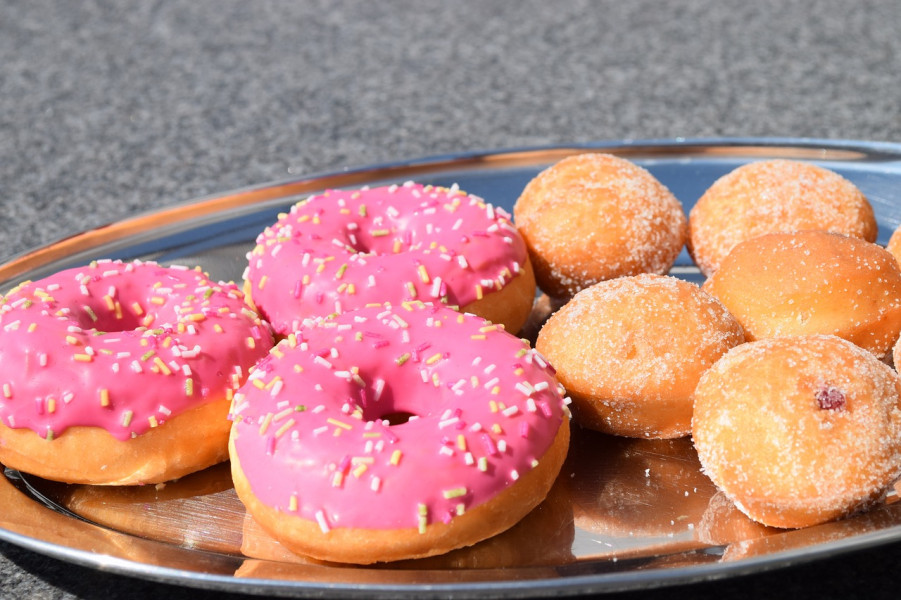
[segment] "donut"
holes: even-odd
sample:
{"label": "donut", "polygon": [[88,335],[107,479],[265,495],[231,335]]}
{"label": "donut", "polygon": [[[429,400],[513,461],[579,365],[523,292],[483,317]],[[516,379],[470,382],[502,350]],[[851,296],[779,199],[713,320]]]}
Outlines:
{"label": "donut", "polygon": [[717,270],[731,250],[741,242],[768,233],[816,230],[836,232],[874,242],[879,231],[872,208],[864,194],[851,182],[833,171],[805,162],[778,159],[748,163],[724,175],[709,187],[690,211],[688,250],[702,273],[709,276]]}
{"label": "donut", "polygon": [[365,564],[431,556],[476,543],[511,527],[545,498],[567,454],[569,430],[564,397],[548,363],[524,341],[481,318],[437,304],[407,303],[397,306],[368,306],[327,319],[311,320],[276,346],[235,396],[230,455],[236,492],[258,524],[293,552],[321,560]]}
{"label": "donut", "polygon": [[741,243],[727,256],[722,265],[703,285],[703,289],[719,299],[742,325],[748,341],[781,336],[813,334],[833,334],[853,342],[882,358],[886,357],[901,334],[901,269],[895,259],[882,247],[854,237],[819,231],[768,234]]}
{"label": "donut", "polygon": [[589,153],[568,157],[544,170],[527,184],[514,206],[514,219],[527,244],[539,288],[550,296],[567,298],[595,283],[617,277],[646,273],[665,274],[672,267],[687,238],[687,220],[681,205],[674,195],[648,171],[629,161],[609,154]]}
{"label": "donut", "polygon": [[274,341],[267,325],[245,305],[240,289],[233,284],[215,283],[199,270],[140,262],[97,261],[86,266],[65,270],[41,280],[23,283],[4,296],[0,314],[0,463],[52,480],[70,483],[119,484],[157,483],[179,477],[227,459],[230,399],[257,361],[266,356]]}
{"label": "donut", "polygon": [[886,246],[886,250],[900,262],[901,262],[901,226],[892,233]]}
{"label": "donut", "polygon": [[670,276],[644,274],[601,282],[578,293],[546,322],[539,333],[535,348],[557,368],[557,376],[571,397],[573,420],[583,427],[621,436],[649,438],[677,438],[690,434],[693,390],[702,373],[730,348],[744,341],[743,330],[722,304],[693,284]]}
{"label": "donut", "polygon": [[705,473],[749,518],[772,527],[799,528],[837,519],[867,508],[884,497],[901,472],[901,377],[869,352],[834,335],[811,335],[758,340],[733,348],[702,376],[694,395],[693,440]]}
{"label": "donut", "polygon": [[300,202],[259,235],[254,248],[249,254],[244,286],[249,300],[282,336],[297,329],[304,318],[339,313],[373,303],[400,303],[414,300],[446,303],[505,326],[508,331],[516,333],[527,320],[535,294],[534,277],[524,242],[505,212],[474,196],[468,195],[455,187],[445,188],[411,183],[356,190],[329,190]]}

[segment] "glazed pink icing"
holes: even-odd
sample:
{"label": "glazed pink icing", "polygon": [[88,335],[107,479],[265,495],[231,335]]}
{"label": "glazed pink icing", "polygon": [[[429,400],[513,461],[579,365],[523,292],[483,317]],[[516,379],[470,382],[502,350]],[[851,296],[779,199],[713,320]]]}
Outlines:
{"label": "glazed pink icing", "polygon": [[12,428],[28,428],[51,440],[73,426],[101,427],[120,440],[127,440],[167,421],[172,416],[209,401],[231,396],[257,361],[267,354],[273,343],[271,330],[244,304],[242,292],[233,284],[214,283],[200,270],[161,266],[154,263],[99,261],[88,266],[66,270],[36,282],[25,282],[5,296],[0,310],[0,421]]}
{"label": "glazed pink icing", "polygon": [[299,203],[259,235],[256,246],[249,254],[246,275],[253,303],[280,334],[294,331],[305,317],[339,313],[375,302],[399,303],[406,301],[440,302],[461,307],[501,288],[518,274],[527,257],[526,246],[507,213],[457,189],[410,183],[351,191],[330,190]]}
{"label": "glazed pink icing", "polygon": [[[424,528],[433,523],[448,520],[489,500],[534,468],[552,443],[568,411],[552,368],[529,344],[478,317],[443,306],[416,302],[394,307],[368,307],[308,323],[278,344],[234,397],[233,448],[255,496],[265,504],[319,524],[324,532],[340,527],[376,529]],[[400,412],[419,417],[394,425],[385,418]]]}

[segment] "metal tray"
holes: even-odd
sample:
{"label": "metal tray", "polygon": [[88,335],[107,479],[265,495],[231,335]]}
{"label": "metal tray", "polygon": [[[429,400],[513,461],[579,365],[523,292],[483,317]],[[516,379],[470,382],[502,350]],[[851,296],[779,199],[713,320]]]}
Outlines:
{"label": "metal tray", "polygon": [[[511,530],[472,547],[434,558],[366,567],[327,564],[289,554],[247,517],[233,490],[227,465],[221,465],[168,484],[121,489],[57,484],[6,469],[0,480],[0,539],[77,564],[141,578],[199,588],[295,597],[529,597],[590,594],[695,582],[764,570],[901,540],[901,506],[893,492],[883,505],[856,517],[802,530],[775,530],[755,524],[736,511],[701,472],[690,439],[659,441],[621,439],[574,428],[569,458],[547,500]],[[683,203],[686,213],[713,180],[745,162],[773,157],[811,161],[841,173],[860,187],[872,203],[880,225],[879,242],[884,244],[901,220],[901,144],[777,139],[730,139],[623,142],[508,150],[432,158],[319,175],[213,196],[91,230],[13,258],[0,267],[0,290],[99,258],[144,259],[201,266],[215,278],[238,280],[256,235],[290,205],[309,194],[325,189],[407,181],[458,186],[509,210],[527,182],[542,169],[568,155],[583,152],[609,152],[633,160],[655,174]],[[684,250],[671,273],[696,282],[703,280]],[[545,315],[537,301],[530,333],[535,334]]]}

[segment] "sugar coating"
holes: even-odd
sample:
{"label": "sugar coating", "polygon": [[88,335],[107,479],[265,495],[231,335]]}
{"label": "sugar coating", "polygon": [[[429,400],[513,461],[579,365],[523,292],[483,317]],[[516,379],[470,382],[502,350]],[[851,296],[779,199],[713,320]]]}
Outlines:
{"label": "sugar coating", "polygon": [[704,284],[703,288],[721,301],[742,325],[749,340],[788,335],[833,334],[849,340],[883,358],[891,349],[901,333],[901,271],[896,260],[885,249],[861,239],[833,233],[808,231],[804,232],[768,234],[740,243],[718,269]]}
{"label": "sugar coating", "polygon": [[514,208],[514,218],[528,245],[540,288],[551,296],[567,297],[592,284],[615,277],[649,272],[663,275],[670,269],[687,238],[687,220],[679,202],[650,172],[627,160],[607,154],[584,154],[566,158],[542,172],[527,185]]}
{"label": "sugar coating", "polygon": [[[817,335],[766,339],[734,347],[701,378],[696,391],[693,424],[694,442],[705,472],[746,515],[765,524],[780,527],[800,527],[837,518],[864,507],[883,496],[901,472],[901,409],[898,404],[901,381],[896,373],[865,350],[835,336]],[[841,402],[823,403],[824,390],[833,400],[841,398]]]}
{"label": "sugar coating", "polygon": [[643,437],[678,437],[690,433],[691,395],[701,374],[730,348],[745,341],[741,328],[721,303],[691,283],[668,276],[644,274],[601,282],[580,292],[548,320],[539,335],[536,346],[556,367],[559,380],[573,397],[574,416],[582,425],[616,434]]}
{"label": "sugar coating", "polygon": [[812,164],[788,160],[769,160],[746,164],[718,179],[701,197],[689,213],[689,250],[701,271],[708,276],[717,270],[731,250],[740,242],[768,233],[810,230],[823,230],[846,234],[873,242],[879,232],[873,211],[867,199],[855,185],[835,172]]}

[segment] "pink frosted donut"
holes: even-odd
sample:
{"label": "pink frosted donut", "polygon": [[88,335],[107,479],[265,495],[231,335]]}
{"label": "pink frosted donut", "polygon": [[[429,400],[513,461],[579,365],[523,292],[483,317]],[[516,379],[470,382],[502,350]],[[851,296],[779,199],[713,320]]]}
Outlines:
{"label": "pink frosted donut", "polygon": [[201,271],[178,267],[164,267],[154,263],[100,261],[84,267],[66,270],[39,281],[22,283],[3,299],[0,315],[0,463],[47,478],[72,483],[115,484],[154,483],[178,477],[227,459],[228,415],[231,397],[255,364],[274,344],[269,328],[245,305],[241,291],[233,284],[214,283]]}
{"label": "pink frosted donut", "polygon": [[306,317],[339,313],[373,303],[416,301],[447,303],[505,326],[508,331],[517,332],[529,316],[535,293],[535,284],[525,244],[505,212],[455,188],[443,188],[410,183],[360,190],[330,190],[302,201],[260,234],[255,248],[249,253],[244,292],[280,335],[294,331]]}
{"label": "pink frosted donut", "polygon": [[292,551],[323,560],[363,564],[435,555],[477,542],[509,528],[543,500],[560,470],[568,448],[569,426],[562,392],[547,362],[525,342],[478,317],[438,305],[407,303],[397,307],[370,307],[309,323],[279,343],[236,395],[230,453],[236,492],[260,525]]}

